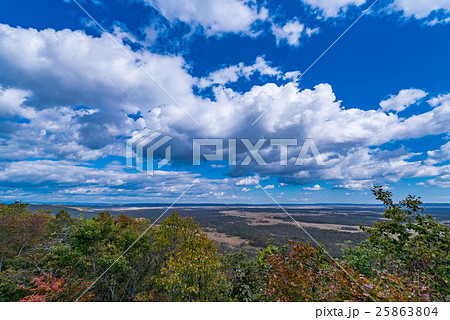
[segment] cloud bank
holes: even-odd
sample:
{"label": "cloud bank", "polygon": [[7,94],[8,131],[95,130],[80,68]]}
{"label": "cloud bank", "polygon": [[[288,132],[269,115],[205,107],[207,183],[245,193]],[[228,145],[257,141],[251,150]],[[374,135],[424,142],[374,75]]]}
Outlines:
{"label": "cloud bank", "polygon": [[[450,95],[445,93],[428,100],[429,111],[403,118],[387,110],[400,111],[424,97],[426,93],[418,89],[406,89],[370,110],[346,107],[338,100],[330,84],[322,83],[310,88],[301,88],[296,84],[252,127],[252,122],[289,87],[290,79],[281,77],[282,71],[274,67],[262,57],[257,57],[254,64],[227,67],[200,78],[191,76],[186,63],[181,56],[169,56],[124,48],[137,60],[131,61],[107,36],[91,37],[80,31],[22,29],[0,24],[0,73],[0,114],[2,118],[0,134],[0,179],[6,188],[24,188],[31,185],[54,185],[71,194],[102,193],[106,188],[118,190],[144,190],[151,187],[141,175],[128,173],[119,167],[90,168],[88,162],[111,156],[124,157],[125,140],[133,131],[146,127],[174,137],[174,162],[189,160],[192,138],[247,138],[255,142],[261,138],[313,138],[323,156],[327,166],[318,166],[312,159],[300,167],[293,165],[300,147],[292,147],[288,154],[288,166],[280,166],[277,148],[266,143],[260,151],[269,165],[257,166],[254,161],[247,167],[229,167],[228,179],[235,179],[239,190],[248,185],[239,179],[251,173],[262,177],[275,176],[283,183],[305,185],[314,184],[311,190],[319,190],[317,182],[328,182],[335,188],[364,189],[375,183],[394,182],[406,177],[425,177],[430,185],[449,186],[448,144],[418,160],[417,155],[403,148],[387,152],[383,147],[385,143],[448,133],[450,126]],[[238,79],[248,77],[257,73],[274,77],[277,81],[255,86],[244,92],[236,92],[230,85]],[[168,189],[180,184],[178,177],[191,181],[198,174],[175,171],[171,173],[160,173],[157,184],[166,184]],[[198,122],[199,127],[140,69],[139,65],[159,81]],[[213,97],[207,97],[195,92],[194,87],[211,88]],[[205,186],[224,185],[210,179],[205,179]],[[246,155],[243,150],[238,150],[238,157],[241,161]]]}

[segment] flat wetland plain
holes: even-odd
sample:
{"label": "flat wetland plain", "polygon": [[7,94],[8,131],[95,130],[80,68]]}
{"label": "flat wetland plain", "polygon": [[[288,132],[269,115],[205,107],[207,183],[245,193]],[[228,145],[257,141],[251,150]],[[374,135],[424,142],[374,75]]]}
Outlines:
{"label": "flat wetland plain", "polygon": [[[369,226],[375,222],[382,219],[383,206],[373,205],[326,205],[282,206],[292,216],[290,217],[277,206],[215,205],[179,205],[169,210],[160,220],[164,220],[173,211],[178,211],[182,217],[191,217],[198,223],[223,253],[244,250],[248,255],[253,256],[269,243],[274,244],[285,244],[288,240],[314,243],[304,230],[305,230],[333,256],[340,257],[345,240],[357,243],[367,238],[359,228],[361,224]],[[30,204],[29,208],[33,211],[40,209],[49,210],[54,214],[63,209],[75,217],[81,214],[88,219],[102,211],[109,211],[112,215],[117,216],[122,213],[132,217],[143,217],[155,221],[169,206],[144,204],[122,205],[96,205],[92,206],[72,205],[42,205]],[[450,225],[450,204],[425,204],[425,213],[433,215],[440,222]],[[293,218],[300,224],[301,228],[291,219]]]}

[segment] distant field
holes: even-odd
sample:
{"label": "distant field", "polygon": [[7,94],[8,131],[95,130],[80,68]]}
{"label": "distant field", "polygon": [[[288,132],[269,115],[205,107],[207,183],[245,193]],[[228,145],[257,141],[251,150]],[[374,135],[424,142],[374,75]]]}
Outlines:
{"label": "distant field", "polygon": [[[319,243],[324,245],[328,252],[339,258],[344,241],[360,242],[367,237],[359,229],[359,224],[370,225],[380,219],[383,212],[383,206],[339,205],[315,205],[313,206],[285,206],[286,211],[305,229],[303,230],[287,215],[277,207],[271,206],[180,206],[173,209],[178,211],[184,217],[191,217],[202,226],[209,236],[223,252],[243,250],[250,255],[255,255],[258,250],[266,246],[268,242],[275,244],[286,243],[287,240],[312,242],[305,230]],[[83,215],[86,219],[96,215],[102,211],[109,211],[112,215],[126,214],[133,217],[144,217],[154,221],[168,208],[163,206],[140,205],[126,206],[80,206],[50,205],[30,205],[30,209],[34,211],[39,209],[50,210],[55,213],[63,209],[69,212],[73,216]],[[425,205],[425,213],[431,214],[443,223],[450,224],[450,205]]]}

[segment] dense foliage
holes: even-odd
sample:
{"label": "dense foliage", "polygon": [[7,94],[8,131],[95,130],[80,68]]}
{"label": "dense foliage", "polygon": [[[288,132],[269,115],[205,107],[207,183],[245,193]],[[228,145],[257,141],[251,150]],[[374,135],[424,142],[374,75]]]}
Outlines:
{"label": "dense foliage", "polygon": [[384,190],[380,187],[374,187],[373,192],[377,199],[385,204],[384,220],[374,223],[373,227],[361,226],[362,230],[369,234],[368,240],[362,243],[356,248],[346,248],[344,256],[352,267],[369,277],[373,277],[377,273],[383,272],[406,278],[420,286],[426,287],[433,300],[448,300],[450,292],[449,286],[450,274],[450,238],[449,227],[438,222],[431,216],[423,213],[424,210],[420,198],[410,196],[396,204],[392,199],[392,193]]}
{"label": "dense foliage", "polygon": [[175,211],[157,226],[147,219],[124,216],[113,217],[107,212],[102,212],[92,219],[72,218],[65,210],[53,215],[47,211],[30,212],[25,203],[0,204],[0,301],[349,301],[449,301],[449,227],[439,223],[430,216],[423,214],[420,199],[411,196],[397,204],[393,202],[391,193],[375,186],[373,193],[386,207],[383,219],[370,226],[360,226],[368,235],[368,240],[356,245],[348,243],[344,251],[344,259],[337,260],[326,253],[325,248],[315,248],[306,243],[294,242],[276,246],[269,245],[254,258],[249,258],[243,252],[224,254],[219,253],[213,242],[192,219],[181,218]]}

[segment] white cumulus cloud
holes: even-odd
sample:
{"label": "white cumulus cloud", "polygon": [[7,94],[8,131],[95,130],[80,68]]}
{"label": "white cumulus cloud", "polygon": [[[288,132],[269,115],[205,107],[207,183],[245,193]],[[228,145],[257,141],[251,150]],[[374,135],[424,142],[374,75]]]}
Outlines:
{"label": "white cumulus cloud", "polygon": [[305,28],[304,24],[299,23],[297,20],[287,22],[284,26],[280,27],[275,25],[272,26],[272,31],[276,38],[278,44],[283,41],[286,41],[289,45],[294,46],[299,46],[301,37],[303,32],[304,32]]}
{"label": "white cumulus cloud", "polygon": [[317,9],[326,17],[337,17],[341,13],[345,12],[349,6],[359,6],[365,3],[367,0],[301,0],[305,3],[309,5],[313,8]]}
{"label": "white cumulus cloud", "polygon": [[264,58],[265,57],[258,56],[254,64],[249,66],[247,66],[242,63],[224,68],[220,69],[209,74],[209,75],[198,80],[198,84],[197,84],[199,88],[204,88],[208,87],[212,85],[224,85],[230,83],[236,82],[242,77],[248,78],[258,72],[261,75],[274,76],[278,77],[281,75],[281,71],[279,69],[271,67]]}
{"label": "white cumulus cloud", "polygon": [[428,0],[424,1],[412,0],[395,0],[390,4],[389,8],[397,11],[401,11],[405,17],[414,17],[418,19],[426,18],[428,16],[433,12],[442,11],[446,13],[450,13],[450,0]]}
{"label": "white cumulus cloud", "polygon": [[303,190],[316,191],[317,191],[324,189],[319,185],[317,184],[312,187],[304,187]]}
{"label": "white cumulus cloud", "polygon": [[263,8],[259,9],[252,1],[230,0],[143,0],[147,3],[155,7],[170,21],[179,20],[189,24],[202,26],[208,35],[219,34],[228,32],[239,33],[250,33],[252,24],[257,20],[267,18],[267,10]]}
{"label": "white cumulus cloud", "polygon": [[[376,182],[395,181],[405,177],[438,177],[448,175],[448,168],[437,153],[428,156],[436,162],[430,163],[413,159],[414,154],[402,149],[386,152],[377,147],[387,142],[447,133],[450,126],[450,97],[442,94],[427,101],[432,110],[403,118],[394,113],[386,113],[383,109],[367,110],[346,107],[336,96],[330,84],[322,83],[312,88],[299,88],[296,84],[249,130],[250,125],[286,90],[288,84],[270,82],[239,92],[221,85],[212,87],[213,99],[195,95],[193,89],[198,83],[198,79],[190,75],[185,61],[180,57],[155,54],[144,51],[133,52],[129,47],[125,47],[147,71],[157,79],[198,122],[198,126],[157,86],[107,36],[91,37],[80,31],[63,31],[14,28],[6,25],[0,25],[0,82],[0,112],[6,119],[0,128],[0,155],[4,163],[22,161],[29,158],[59,159],[64,162],[64,167],[110,155],[124,156],[124,140],[134,130],[146,127],[173,137],[173,161],[191,160],[192,138],[215,138],[232,139],[248,138],[254,144],[262,137],[300,138],[298,146],[289,147],[286,166],[280,166],[280,152],[267,141],[260,149],[260,155],[267,161],[267,166],[259,166],[253,161],[247,166],[230,167],[231,183],[240,190],[252,184],[251,178],[239,178],[252,172],[258,182],[267,176],[276,176],[281,183],[312,185],[325,181],[333,181],[336,186],[353,189],[365,188]],[[100,174],[85,170],[86,174],[56,169],[47,179],[56,184],[59,175],[62,183],[76,175],[80,176],[76,183],[83,179],[99,181],[89,189],[100,193],[105,184],[112,184]],[[302,137],[312,137],[326,163],[320,167],[313,160],[305,162],[303,166],[294,165],[300,150]],[[391,97],[385,108],[399,110],[416,101],[425,93],[419,90],[409,94]],[[270,71],[278,79],[278,70],[261,58],[251,66],[239,65],[242,70],[234,72],[239,76]],[[2,181],[12,179],[23,163],[0,168]],[[207,83],[225,83],[235,78],[206,75]],[[28,163],[24,174],[33,167],[51,170],[53,163]],[[237,159],[240,164],[247,154],[240,144]],[[13,121],[15,115],[28,119],[22,123]],[[127,114],[140,114],[139,120],[130,119]],[[204,190],[216,194],[222,190]],[[162,190],[170,192],[172,185]]]}
{"label": "white cumulus cloud", "polygon": [[411,105],[415,103],[426,96],[428,94],[422,90],[418,89],[405,89],[400,91],[397,95],[392,95],[387,99],[380,102],[380,106],[384,111],[388,111],[392,110],[398,112],[402,111]]}

